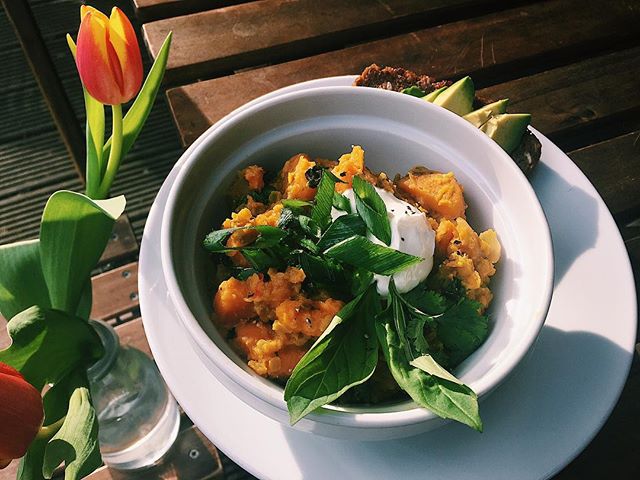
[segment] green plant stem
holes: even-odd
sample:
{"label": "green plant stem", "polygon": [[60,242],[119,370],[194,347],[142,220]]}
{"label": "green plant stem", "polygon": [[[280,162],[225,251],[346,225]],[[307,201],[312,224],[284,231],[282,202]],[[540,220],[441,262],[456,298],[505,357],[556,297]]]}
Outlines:
{"label": "green plant stem", "polygon": [[98,198],[103,199],[107,197],[112,184],[119,167],[121,159],[123,134],[123,126],[122,105],[112,105],[112,141],[106,170],[98,191]]}
{"label": "green plant stem", "polygon": [[66,419],[66,415],[61,418],[55,422],[51,424],[46,426],[42,426],[37,434],[36,439],[48,439],[52,437],[61,427]]}

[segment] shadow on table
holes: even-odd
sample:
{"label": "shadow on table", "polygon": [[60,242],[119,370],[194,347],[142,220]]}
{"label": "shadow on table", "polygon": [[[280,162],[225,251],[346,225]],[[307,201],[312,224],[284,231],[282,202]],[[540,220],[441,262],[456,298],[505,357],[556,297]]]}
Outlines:
{"label": "shadow on table", "polygon": [[532,478],[545,478],[564,466],[586,446],[605,421],[617,399],[629,365],[630,353],[604,337],[586,332],[567,332],[545,325],[535,347],[511,375],[492,395],[481,402],[481,411],[485,427],[484,433],[479,434],[461,425],[451,423],[437,430],[414,437],[387,442],[357,442],[314,437],[312,446],[304,446],[311,436],[283,426],[283,433],[300,472],[299,477],[304,479],[327,478],[327,462],[339,466],[344,478],[371,478],[374,471],[383,479],[393,470],[393,478],[423,478],[428,470],[417,470],[417,461],[431,472],[430,478],[485,478],[500,479],[521,478],[526,473]]}

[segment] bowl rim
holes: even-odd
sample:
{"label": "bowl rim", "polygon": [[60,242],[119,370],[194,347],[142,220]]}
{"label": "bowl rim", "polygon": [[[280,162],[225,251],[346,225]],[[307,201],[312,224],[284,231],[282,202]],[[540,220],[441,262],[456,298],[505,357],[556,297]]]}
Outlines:
{"label": "bowl rim", "polygon": [[[230,380],[259,400],[265,401],[280,410],[287,412],[286,404],[279,389],[262,383],[255,377],[240,367],[220,349],[202,328],[187,304],[181,292],[171,256],[173,246],[171,227],[177,205],[176,201],[191,170],[203,151],[219,136],[255,113],[279,104],[310,96],[341,94],[369,96],[395,96],[395,101],[406,102],[409,108],[421,108],[432,109],[435,114],[447,116],[461,128],[480,139],[501,165],[510,175],[519,178],[525,194],[543,228],[539,233],[544,237],[541,246],[546,258],[543,305],[526,330],[520,332],[520,339],[490,372],[469,385],[480,398],[489,393],[505,380],[530,349],[543,326],[551,301],[554,282],[554,266],[551,234],[545,214],[530,183],[509,155],[485,134],[454,113],[411,96],[381,89],[357,88],[350,86],[320,86],[274,96],[270,93],[238,108],[207,129],[182,156],[179,161],[181,167],[169,193],[161,225],[161,259],[168,294],[180,320],[198,349]],[[440,417],[410,401],[400,403],[410,407],[389,412],[374,412],[372,407],[344,407],[329,405],[320,408],[321,413],[315,412],[308,415],[304,419],[327,424],[367,428],[389,428],[433,420]]]}

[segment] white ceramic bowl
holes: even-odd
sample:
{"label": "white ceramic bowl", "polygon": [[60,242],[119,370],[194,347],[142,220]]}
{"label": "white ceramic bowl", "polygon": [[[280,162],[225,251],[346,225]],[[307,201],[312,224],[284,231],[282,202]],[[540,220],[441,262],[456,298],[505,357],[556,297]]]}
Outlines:
{"label": "white ceramic bowl", "polygon": [[[281,388],[252,372],[218,332],[212,321],[211,263],[202,246],[203,237],[229,214],[228,187],[239,169],[256,163],[272,170],[279,168],[294,153],[305,152],[315,157],[336,158],[356,144],[364,147],[366,163],[373,171],[382,170],[392,176],[420,164],[439,171],[453,171],[465,190],[468,220],[477,231],[495,228],[504,250],[491,286],[495,296],[489,312],[492,322],[490,335],[484,344],[457,369],[456,374],[482,398],[500,384],[530,349],[542,326],[550,303],[553,281],[553,262],[550,232],[541,207],[529,183],[506,153],[477,129],[453,113],[413,97],[376,89],[345,87],[325,87],[296,92],[265,100],[230,116],[203,134],[204,140],[189,153],[170,192],[161,227],[161,254],[169,296],[196,351],[216,377],[240,399],[271,418],[288,426],[288,415]],[[409,401],[377,408],[351,408],[327,406],[301,420],[295,428],[339,438],[386,439],[413,435],[442,425],[444,421]]]}

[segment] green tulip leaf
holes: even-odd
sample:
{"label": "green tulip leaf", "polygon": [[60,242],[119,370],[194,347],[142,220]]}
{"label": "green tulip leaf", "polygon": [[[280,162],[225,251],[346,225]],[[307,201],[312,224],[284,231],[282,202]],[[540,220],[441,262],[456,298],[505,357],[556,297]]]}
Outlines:
{"label": "green tulip leaf", "polygon": [[[59,420],[67,414],[70,398],[76,389],[80,387],[88,388],[88,382],[86,373],[86,369],[81,367],[76,369],[66,376],[47,391],[43,398],[43,404],[45,413],[44,426],[49,426]],[[48,436],[40,436],[34,440],[27,451],[26,455],[22,458],[18,469],[17,476],[17,480],[44,480],[43,467],[45,448],[55,431]]]}
{"label": "green tulip leaf", "polygon": [[60,311],[33,306],[15,316],[8,322],[7,329],[13,343],[8,348],[0,352],[0,360],[16,369],[37,389],[41,390],[45,384],[58,382],[77,367],[89,365],[103,355],[103,348],[99,337],[89,323]]}
{"label": "green tulip leaf", "polygon": [[0,246],[0,312],[5,318],[10,319],[20,312],[33,305],[38,305],[45,308],[50,306],[49,293],[42,272],[40,259],[39,240],[31,240]]}
{"label": "green tulip leaf", "polygon": [[52,307],[67,312],[76,312],[79,304],[80,298],[91,273],[103,252],[110,237],[115,220],[123,213],[126,203],[123,196],[105,200],[93,200],[84,195],[69,191],[57,191],[49,198],[43,213],[40,234],[40,255],[43,275],[46,282]]}
{"label": "green tulip leaf", "polygon": [[65,464],[64,480],[74,480],[83,478],[100,466],[102,462],[99,450],[98,435],[98,422],[95,410],[92,405],[88,388],[81,387],[76,389],[71,396],[67,414],[62,426],[46,446],[42,471],[44,478],[51,479],[55,470],[64,460]]}
{"label": "green tulip leaf", "polygon": [[[138,95],[126,114],[123,121],[123,135],[121,157],[124,157],[133,145],[139,134],[153,106],[165,72],[173,32],[169,32],[156,58]],[[102,158],[108,158],[111,145],[111,139],[109,139],[104,147]]]}

